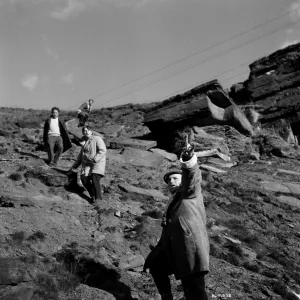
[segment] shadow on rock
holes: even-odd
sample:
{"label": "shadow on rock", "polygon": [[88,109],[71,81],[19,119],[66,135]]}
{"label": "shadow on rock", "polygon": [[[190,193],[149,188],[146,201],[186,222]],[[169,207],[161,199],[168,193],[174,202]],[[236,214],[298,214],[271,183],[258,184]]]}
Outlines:
{"label": "shadow on rock", "polygon": [[130,287],[121,281],[122,271],[111,262],[107,253],[103,249],[96,252],[88,248],[83,248],[71,245],[65,248],[55,255],[57,260],[64,263],[67,269],[72,273],[80,278],[80,282],[91,287],[107,291],[111,294],[118,300],[132,300],[131,291]]}

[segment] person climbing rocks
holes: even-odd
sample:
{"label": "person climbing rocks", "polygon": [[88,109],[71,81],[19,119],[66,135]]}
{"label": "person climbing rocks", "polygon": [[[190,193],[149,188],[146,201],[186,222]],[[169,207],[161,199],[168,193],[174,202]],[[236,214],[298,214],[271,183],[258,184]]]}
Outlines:
{"label": "person climbing rocks", "polygon": [[201,188],[201,172],[198,165],[197,158],[194,152],[194,146],[188,143],[188,136],[186,143],[180,156],[181,166],[181,170],[173,170],[164,175],[163,180],[167,185],[170,196],[170,199],[164,214],[162,221],[163,230],[159,242],[150,253],[146,259],[144,266],[144,271],[149,272],[152,276],[159,292],[162,300],[173,300],[169,275],[174,274],[176,278],[181,280],[185,296],[187,300],[208,300],[205,288],[205,276],[209,271],[209,242],[206,227],[206,215]]}
{"label": "person climbing rocks", "polygon": [[94,102],[94,100],[93,99],[89,99],[89,100],[83,103],[79,108],[77,112],[78,113],[77,117],[79,120],[78,128],[79,127],[83,126],[87,123],[89,115],[92,109],[92,105]]}
{"label": "person climbing rocks", "polygon": [[96,203],[102,199],[101,188],[100,180],[104,177],[105,173],[106,161],[106,146],[103,140],[100,136],[95,136],[89,126],[82,126],[82,132],[84,136],[85,142],[75,162],[69,170],[69,173],[76,169],[81,165],[80,177],[83,185],[86,189],[90,195],[91,199],[91,203]]}
{"label": "person climbing rocks", "polygon": [[49,166],[53,167],[57,166],[59,160],[62,153],[70,149],[72,146],[67,130],[63,121],[59,118],[60,110],[58,107],[53,107],[51,110],[51,114],[49,118],[44,122],[43,140],[45,149],[48,153],[48,162]]}

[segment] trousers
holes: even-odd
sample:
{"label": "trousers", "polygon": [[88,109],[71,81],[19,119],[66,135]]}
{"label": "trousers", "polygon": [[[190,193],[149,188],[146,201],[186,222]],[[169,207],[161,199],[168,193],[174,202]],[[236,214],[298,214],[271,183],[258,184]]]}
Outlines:
{"label": "trousers", "polygon": [[63,151],[63,141],[61,136],[49,136],[48,139],[48,158],[49,164],[54,164],[56,165]]}
{"label": "trousers", "polygon": [[81,180],[83,185],[86,189],[90,195],[93,200],[93,201],[102,200],[101,186],[100,182],[103,175],[94,173],[93,173],[89,176],[81,175]]}
{"label": "trousers", "polygon": [[[158,290],[163,300],[173,300],[171,289],[171,285],[169,275],[173,274],[172,269],[164,252],[160,250],[160,252],[153,260],[149,269]],[[181,279],[182,284],[186,300],[208,300],[208,298],[205,289],[205,278],[203,273],[195,273]]]}
{"label": "trousers", "polygon": [[89,117],[87,113],[84,112],[80,112],[77,117],[79,120],[79,124],[83,126],[85,125],[88,120],[88,116]]}

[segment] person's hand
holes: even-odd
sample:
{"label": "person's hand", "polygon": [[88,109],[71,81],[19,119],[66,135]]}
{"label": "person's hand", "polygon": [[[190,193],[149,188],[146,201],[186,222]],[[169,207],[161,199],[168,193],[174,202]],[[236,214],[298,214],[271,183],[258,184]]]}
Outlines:
{"label": "person's hand", "polygon": [[186,135],[185,145],[180,156],[183,161],[187,161],[191,159],[193,157],[194,153],[194,145],[189,143],[188,140],[188,135]]}

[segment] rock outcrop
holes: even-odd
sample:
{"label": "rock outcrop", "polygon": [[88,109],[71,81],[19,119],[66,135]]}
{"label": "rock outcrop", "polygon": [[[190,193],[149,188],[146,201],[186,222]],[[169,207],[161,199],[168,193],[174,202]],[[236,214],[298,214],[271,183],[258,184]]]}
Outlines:
{"label": "rock outcrop", "polygon": [[206,126],[218,124],[223,125],[229,125],[234,127],[241,132],[250,135],[254,134],[251,125],[246,117],[236,104],[235,105],[217,80],[213,80],[202,85],[200,85],[187,92],[168,99],[159,104],[144,116],[144,122],[155,135],[166,135],[166,131],[173,131],[174,128],[179,128],[185,126]]}
{"label": "rock outcrop", "polygon": [[[254,62],[250,66],[250,72],[249,79],[242,83],[237,84],[231,87],[230,95],[237,104],[242,105],[251,103],[255,105],[255,109],[247,107],[245,110],[254,110],[260,115],[259,119],[262,127],[271,127],[284,138],[284,134],[290,136],[284,140],[296,143],[296,140],[292,133],[298,137],[300,134],[300,43],[298,43],[277,51],[266,57],[260,59]],[[282,128],[286,132],[281,134]]]}

